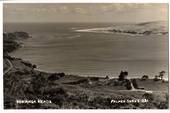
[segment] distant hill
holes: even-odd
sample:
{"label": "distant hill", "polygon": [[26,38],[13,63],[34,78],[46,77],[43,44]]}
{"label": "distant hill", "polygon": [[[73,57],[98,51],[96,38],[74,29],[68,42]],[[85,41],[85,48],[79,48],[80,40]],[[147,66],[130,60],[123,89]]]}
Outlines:
{"label": "distant hill", "polygon": [[3,33],[3,51],[6,52],[11,52],[20,47],[21,47],[21,43],[18,41],[21,40],[26,39],[31,37],[27,32],[19,31],[15,32],[9,33]]}
{"label": "distant hill", "polygon": [[155,21],[153,22],[146,22],[135,24],[122,24],[114,25],[110,27],[97,28],[83,29],[75,30],[78,32],[85,32],[102,33],[117,33],[122,34],[139,35],[164,35],[168,34],[168,22],[164,21]]}
{"label": "distant hill", "polygon": [[153,22],[147,22],[136,24],[130,24],[122,25],[114,26],[110,27],[109,31],[118,32],[125,33],[134,34],[138,34],[149,35],[154,34],[163,35],[168,34],[168,22],[164,21],[157,21]]}

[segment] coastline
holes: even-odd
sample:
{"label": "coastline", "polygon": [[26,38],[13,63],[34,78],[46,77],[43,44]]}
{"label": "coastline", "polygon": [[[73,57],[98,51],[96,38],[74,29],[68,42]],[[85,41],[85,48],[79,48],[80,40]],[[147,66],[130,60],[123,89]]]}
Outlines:
{"label": "coastline", "polygon": [[[113,27],[106,27],[96,28],[82,29],[74,30],[77,32],[82,32],[99,33],[104,33],[119,34],[123,35],[136,36],[153,35],[167,35],[168,33],[167,28],[168,30],[167,23],[168,22],[163,22],[159,21],[161,22],[150,22],[146,23],[134,24],[116,25],[111,26]],[[156,27],[152,25],[154,25],[155,23]],[[162,25],[164,26],[161,26]]]}
{"label": "coastline", "polygon": [[[26,108],[33,109],[40,108],[44,109],[48,108],[55,109],[62,109],[60,108],[69,109],[98,109],[96,108],[105,109],[120,109],[125,108],[134,109],[140,108],[142,109],[159,108],[168,109],[168,95],[167,91],[168,82],[156,81],[152,79],[142,80],[139,78],[137,79],[126,79],[122,81],[119,81],[118,78],[98,77],[87,77],[76,75],[69,75],[62,72],[48,73],[50,72],[44,72],[44,70],[37,70],[37,66],[27,61],[25,61],[19,58],[15,58],[8,55],[8,51],[4,50],[4,60],[9,60],[14,67],[4,74],[4,96],[5,94],[4,101],[5,105],[4,106],[5,109],[22,109]],[[114,100],[119,100],[120,97],[125,100],[130,99],[141,99],[145,98],[149,100],[149,103],[140,103],[137,105],[134,103],[119,104],[119,105],[111,103],[113,99]],[[156,92],[152,93],[148,93],[141,90],[132,91],[131,80],[133,80],[140,85],[135,87],[143,87],[147,90],[152,90]],[[16,103],[17,100],[26,100],[24,99],[32,100],[36,102],[30,103],[32,104],[22,103]],[[12,43],[13,41],[15,42],[7,47],[7,48],[11,48],[11,46],[16,46],[15,43],[18,39],[11,39]],[[37,102],[34,100],[41,100],[45,101],[46,100],[51,102],[45,104]],[[158,90],[160,86],[163,90]],[[162,98],[155,98],[159,96]],[[140,86],[143,84],[145,86]],[[151,104],[151,107],[148,105]],[[133,85],[136,83],[134,82]]]}

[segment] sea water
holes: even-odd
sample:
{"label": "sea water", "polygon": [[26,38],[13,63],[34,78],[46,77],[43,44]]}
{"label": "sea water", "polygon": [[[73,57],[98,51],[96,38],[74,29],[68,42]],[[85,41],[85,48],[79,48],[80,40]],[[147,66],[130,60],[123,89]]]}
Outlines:
{"label": "sea water", "polygon": [[13,56],[21,58],[30,62],[37,65],[39,69],[51,72],[64,72],[70,74],[76,74],[84,76],[102,76],[117,77],[121,70],[125,70],[129,72],[129,77],[140,77],[144,75],[148,75],[151,79],[152,78],[160,73],[159,72],[163,70],[167,72],[165,78],[168,79],[168,35],[162,35],[132,36],[125,34],[103,33],[75,32],[80,29],[84,29],[104,27],[109,27],[115,25],[110,23],[65,23],[9,23],[4,25],[4,32],[24,31],[29,33],[32,37],[24,41],[24,46],[10,54]]}

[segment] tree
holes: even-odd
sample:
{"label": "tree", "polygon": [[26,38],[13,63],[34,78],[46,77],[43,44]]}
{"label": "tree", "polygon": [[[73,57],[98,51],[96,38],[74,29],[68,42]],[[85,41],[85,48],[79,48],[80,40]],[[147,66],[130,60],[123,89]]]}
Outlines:
{"label": "tree", "polygon": [[109,76],[106,76],[105,79],[109,79]]}
{"label": "tree", "polygon": [[161,71],[160,73],[159,71],[159,75],[156,75],[154,79],[155,81],[162,80],[163,80],[164,74],[165,76],[165,71]]}
{"label": "tree", "polygon": [[149,76],[147,75],[143,75],[141,79],[141,80],[145,80],[149,79]]}
{"label": "tree", "polygon": [[155,75],[154,81],[156,81],[160,80],[158,75]]}
{"label": "tree", "polygon": [[127,79],[128,73],[127,71],[121,71],[119,76],[119,80],[122,81],[126,79]]}
{"label": "tree", "polygon": [[165,71],[161,71],[160,73],[159,71],[159,76],[162,81],[165,74]]}

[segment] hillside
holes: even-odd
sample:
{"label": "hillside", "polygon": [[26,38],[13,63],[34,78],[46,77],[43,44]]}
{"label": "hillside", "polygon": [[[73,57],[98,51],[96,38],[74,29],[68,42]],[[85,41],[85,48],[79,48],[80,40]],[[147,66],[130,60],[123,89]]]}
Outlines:
{"label": "hillside", "polygon": [[11,52],[21,47],[22,43],[20,42],[23,40],[31,37],[28,33],[21,31],[16,31],[18,32],[8,33],[3,33],[3,45],[4,43],[3,50],[5,52]]}
{"label": "hillside", "polygon": [[[37,71],[31,64],[20,59],[10,58],[11,63],[14,64],[14,68],[4,75],[4,85],[5,91],[4,89],[5,101],[5,108],[16,108],[20,109],[29,108],[33,109],[38,108],[43,108],[41,109],[49,108],[56,109],[60,108],[69,109],[128,109],[138,109],[136,108],[145,109],[157,109],[155,108],[165,109],[167,108],[168,96],[168,82],[164,83],[160,82],[159,83],[151,79],[144,81],[138,80],[137,82],[139,86],[149,90],[154,90],[154,93],[148,93],[144,91],[132,91],[128,89],[127,84],[126,82],[120,82],[116,79],[109,79],[97,77],[83,77],[76,75],[66,75],[63,73],[49,73]],[[111,103],[111,100],[121,100],[125,100],[130,99],[128,100],[143,99],[148,99],[150,103],[123,103],[117,104]],[[31,100],[29,99],[36,100],[40,99],[43,100],[49,100],[53,103],[46,103],[42,104],[38,103],[32,104],[16,104],[16,100]],[[143,86],[140,84],[144,84]]]}

